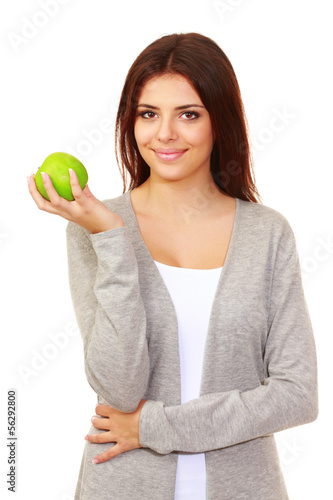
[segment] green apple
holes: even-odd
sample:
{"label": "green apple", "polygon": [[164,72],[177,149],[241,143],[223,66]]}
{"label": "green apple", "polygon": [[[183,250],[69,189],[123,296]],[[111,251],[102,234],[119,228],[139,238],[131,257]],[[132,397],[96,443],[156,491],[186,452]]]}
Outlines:
{"label": "green apple", "polygon": [[88,179],[88,174],[83,164],[75,157],[67,153],[57,152],[49,155],[45,160],[35,175],[35,180],[37,188],[41,195],[46,199],[50,201],[43,184],[43,180],[40,172],[46,172],[50,177],[55,189],[59,195],[69,201],[73,201],[74,199],[71,188],[69,173],[69,167],[76,172],[81,189],[83,190],[87,183]]}

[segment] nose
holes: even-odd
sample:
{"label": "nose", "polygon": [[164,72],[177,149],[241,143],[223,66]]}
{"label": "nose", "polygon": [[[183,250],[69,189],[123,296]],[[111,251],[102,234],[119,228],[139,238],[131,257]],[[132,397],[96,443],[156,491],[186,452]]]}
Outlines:
{"label": "nose", "polygon": [[170,142],[168,141],[173,140],[177,139],[177,133],[175,125],[172,121],[171,119],[167,118],[162,119],[161,117],[159,124],[156,134],[157,141],[158,140],[162,142]]}

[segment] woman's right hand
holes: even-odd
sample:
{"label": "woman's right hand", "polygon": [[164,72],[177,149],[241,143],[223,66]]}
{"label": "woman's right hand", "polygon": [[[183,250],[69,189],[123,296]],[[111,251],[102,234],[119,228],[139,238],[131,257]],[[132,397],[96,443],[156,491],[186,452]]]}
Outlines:
{"label": "woman's right hand", "polygon": [[69,201],[60,196],[56,191],[48,174],[43,174],[43,183],[50,201],[46,200],[37,189],[33,174],[27,178],[29,191],[37,206],[41,210],[58,215],[81,226],[94,234],[116,228],[125,226],[120,216],[110,210],[90,192],[88,185],[82,190],[80,186],[76,175],[74,171],[70,169],[70,182],[74,201]]}

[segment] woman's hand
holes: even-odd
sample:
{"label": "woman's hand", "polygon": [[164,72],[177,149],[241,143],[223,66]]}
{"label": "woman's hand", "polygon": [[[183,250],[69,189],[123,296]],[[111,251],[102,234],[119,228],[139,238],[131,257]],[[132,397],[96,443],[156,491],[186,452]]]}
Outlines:
{"label": "woman's hand", "polygon": [[50,202],[42,196],[37,189],[33,174],[27,178],[29,191],[39,209],[54,214],[58,215],[81,226],[94,234],[100,232],[124,226],[124,224],[120,216],[108,209],[103,203],[93,196],[87,184],[82,191],[75,171],[70,169],[70,183],[74,200],[69,201],[61,197],[56,191],[48,174],[43,174],[43,183],[46,191],[50,199]]}
{"label": "woman's hand", "polygon": [[113,442],[118,443],[105,452],[94,458],[93,463],[102,463],[124,452],[141,447],[139,439],[139,425],[141,410],[146,401],[142,399],[134,412],[130,413],[124,413],[114,409],[111,406],[98,404],[96,407],[96,414],[106,418],[92,417],[92,422],[95,428],[105,430],[106,432],[95,434],[89,434],[84,438],[93,443],[102,443]]}

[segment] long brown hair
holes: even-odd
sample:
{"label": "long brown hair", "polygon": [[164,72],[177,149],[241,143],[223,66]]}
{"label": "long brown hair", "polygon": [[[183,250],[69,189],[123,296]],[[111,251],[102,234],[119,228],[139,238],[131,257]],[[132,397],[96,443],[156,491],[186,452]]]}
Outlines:
{"label": "long brown hair", "polygon": [[151,169],[139,153],[134,134],[134,126],[138,99],[144,86],[150,78],[166,74],[179,74],[186,78],[197,92],[209,114],[215,136],[210,165],[212,177],[218,187],[231,196],[258,203],[261,199],[256,187],[248,131],[248,124],[236,76],[230,61],[222,50],[212,39],[197,33],[183,33],[163,36],[152,43],[141,52],[130,68],[123,88],[117,114],[115,136],[117,162],[123,179],[123,194],[126,190],[125,175],[127,170],[131,178],[129,190],[136,188],[148,179]]}

